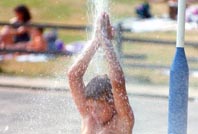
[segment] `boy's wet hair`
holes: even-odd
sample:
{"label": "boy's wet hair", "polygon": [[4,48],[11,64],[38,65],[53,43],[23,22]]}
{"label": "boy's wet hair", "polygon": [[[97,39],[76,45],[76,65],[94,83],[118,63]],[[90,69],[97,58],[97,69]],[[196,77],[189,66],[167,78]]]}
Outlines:
{"label": "boy's wet hair", "polygon": [[112,87],[110,81],[110,80],[107,75],[99,75],[95,77],[87,84],[87,86],[85,88],[85,95],[86,99],[91,99],[95,100],[104,99],[108,101],[110,99],[112,99]]}

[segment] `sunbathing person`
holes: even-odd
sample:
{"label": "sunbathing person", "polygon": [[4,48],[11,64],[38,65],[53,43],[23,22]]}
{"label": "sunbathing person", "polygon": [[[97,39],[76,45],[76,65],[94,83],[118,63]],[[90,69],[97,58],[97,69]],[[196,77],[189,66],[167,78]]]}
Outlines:
{"label": "sunbathing person", "polygon": [[10,47],[17,43],[26,42],[30,40],[29,29],[28,27],[24,26],[18,26],[21,24],[25,24],[29,23],[31,19],[31,15],[29,9],[24,5],[20,5],[14,8],[15,17],[10,20],[10,23],[14,25],[12,26],[4,26],[1,31],[0,34],[0,44],[1,48],[5,48],[6,46]]}
{"label": "sunbathing person", "polygon": [[[112,38],[112,28],[110,24],[108,15],[104,12],[98,20],[97,28],[94,39],[92,40],[87,48],[77,60],[69,70],[68,73],[69,83],[73,99],[79,111],[82,118],[82,134],[132,134],[132,131],[134,123],[134,119],[133,112],[130,106],[125,86],[125,80],[123,72],[119,62],[117,58],[111,42]],[[83,77],[86,71],[91,60],[99,47],[102,47],[105,52],[105,57],[107,61],[109,68],[109,75],[105,74],[94,77],[86,86],[83,80]]]}
{"label": "sunbathing person", "polygon": [[47,43],[44,37],[43,36],[43,28],[39,27],[34,27],[36,28],[31,28],[30,32],[31,34],[31,40],[27,42],[17,43],[13,45],[9,45],[5,47],[6,49],[13,50],[20,50],[29,51],[42,52],[46,52],[47,50]]}

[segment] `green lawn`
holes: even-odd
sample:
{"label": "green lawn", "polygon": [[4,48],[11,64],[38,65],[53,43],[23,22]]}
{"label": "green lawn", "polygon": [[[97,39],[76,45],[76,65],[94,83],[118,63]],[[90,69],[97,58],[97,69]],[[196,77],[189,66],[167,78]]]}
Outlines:
{"label": "green lawn", "polygon": [[[168,83],[169,77],[166,73],[167,70],[163,69],[137,68],[130,65],[138,64],[149,65],[163,66],[170,67],[174,56],[175,50],[175,46],[170,46],[166,47],[162,45],[149,44],[137,43],[123,43],[123,51],[125,55],[129,55],[128,59],[127,57],[120,59],[128,82],[135,83],[153,84],[162,85],[167,85]],[[2,74],[13,75],[18,75],[34,77],[65,77],[67,71],[69,66],[75,61],[75,57],[57,57],[46,62],[42,63],[20,63],[13,60],[1,62],[0,65],[0,71]],[[102,68],[104,67],[96,64],[103,62],[99,59],[100,60],[94,61],[89,69],[89,73],[87,74],[92,74],[96,72],[97,69],[102,70],[106,71],[107,70]],[[186,54],[189,60],[191,57],[197,58],[198,49],[193,47],[186,47]],[[198,86],[197,79],[198,78],[190,77],[190,82],[191,86]],[[189,61],[189,68],[198,68],[197,61]],[[143,57],[139,59],[137,56]],[[102,72],[104,71],[99,71]]]}
{"label": "green lawn", "polygon": [[[134,43],[124,43],[123,46],[123,50],[125,55],[142,56],[142,58],[124,58],[123,61],[123,66],[126,74],[129,80],[129,81],[141,83],[154,84],[163,84],[167,85],[169,80],[169,76],[166,74],[168,70],[161,68],[137,68],[129,65],[137,64],[161,66],[170,67],[172,63],[175,52],[175,46],[166,46],[158,44],[158,45],[154,44]],[[198,69],[198,65],[197,63],[198,59],[197,56],[198,52],[198,48],[192,47],[186,47],[185,52],[186,50],[186,55],[189,61],[188,63],[190,69]],[[191,86],[198,86],[197,80],[198,78],[192,77],[190,77],[190,82]],[[194,61],[191,59],[195,58],[196,60]]]}
{"label": "green lawn", "polygon": [[[69,24],[87,24],[87,16],[86,18],[87,13],[87,9],[88,5],[87,4],[87,0],[1,0],[0,3],[0,11],[1,20],[8,20],[13,16],[12,11],[13,8],[17,5],[22,3],[27,5],[31,10],[34,20],[34,21],[39,22],[51,22]],[[111,4],[111,8],[112,12],[116,14],[116,16],[119,16],[124,15],[128,16],[132,15],[134,4],[142,2],[141,1],[141,0],[137,2],[138,1],[130,0],[112,0]],[[117,6],[119,6],[120,11],[117,11]]]}

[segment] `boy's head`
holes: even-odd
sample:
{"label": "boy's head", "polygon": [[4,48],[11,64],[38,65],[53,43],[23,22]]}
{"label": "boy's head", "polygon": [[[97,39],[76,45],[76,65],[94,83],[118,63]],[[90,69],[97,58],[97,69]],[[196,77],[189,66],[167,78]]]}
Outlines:
{"label": "boy's head", "polygon": [[88,107],[90,114],[94,119],[102,124],[104,124],[108,122],[112,118],[115,113],[115,109],[113,97],[112,90],[111,91],[112,87],[110,81],[110,80],[107,75],[99,75],[101,76],[97,76],[90,81],[85,88],[85,96],[87,100]]}
{"label": "boy's head", "polygon": [[41,27],[36,27],[32,28],[31,32],[32,36],[42,36],[44,31],[45,30]]}
{"label": "boy's head", "polygon": [[110,81],[110,80],[107,75],[99,75],[95,77],[87,84],[87,86],[85,88],[85,95],[86,99],[90,99],[97,100],[105,99],[106,101],[110,101],[108,100],[112,99],[112,87]]}

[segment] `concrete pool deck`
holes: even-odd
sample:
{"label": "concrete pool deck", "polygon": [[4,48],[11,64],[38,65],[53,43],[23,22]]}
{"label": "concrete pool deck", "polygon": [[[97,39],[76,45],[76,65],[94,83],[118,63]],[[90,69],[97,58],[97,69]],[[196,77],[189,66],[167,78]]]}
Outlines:
{"label": "concrete pool deck", "polygon": [[[67,79],[52,79],[30,78],[22,77],[0,76],[0,133],[5,134],[80,134],[80,128],[81,126],[79,113],[78,113],[76,108],[71,97],[71,95],[68,91]],[[167,120],[168,116],[168,86],[137,85],[127,84],[128,91],[130,104],[132,105],[135,116],[134,134],[167,134],[167,128],[168,124]],[[195,88],[190,88],[190,95],[188,119],[188,134],[194,134],[198,131],[197,127],[198,117],[197,115],[198,111],[198,102],[196,98],[198,98],[197,91]]]}
{"label": "concrete pool deck", "polygon": [[[69,92],[61,91],[50,90],[46,91],[42,90],[34,90],[23,88],[11,87],[13,88],[5,87],[0,87],[0,133],[3,134],[80,134],[81,123],[81,119],[79,114],[74,104]],[[167,97],[165,98],[157,96],[152,96],[147,94],[141,95],[136,92],[129,92],[129,100],[132,107],[135,115],[135,119],[134,134],[167,134],[168,122],[167,123],[168,115],[168,101]],[[197,124],[198,120],[197,116],[198,110],[198,103],[195,101],[189,101],[188,131],[188,134],[194,134],[198,131]]]}
{"label": "concrete pool deck", "polygon": [[[6,76],[0,75],[0,87],[15,88],[23,89],[42,90],[51,90],[64,91],[68,91],[69,88],[68,85],[66,78],[38,78],[20,77]],[[145,97],[145,96],[149,97],[153,97],[158,98],[156,97],[164,98],[168,98],[169,90],[169,86],[161,85],[154,85],[140,84],[126,83],[127,92],[132,95],[141,96]],[[198,87],[189,87],[189,100],[193,100],[197,101],[198,99]]]}

